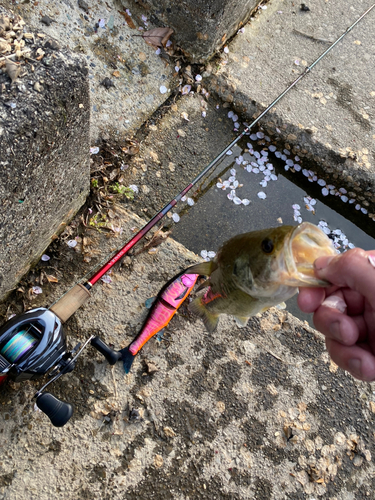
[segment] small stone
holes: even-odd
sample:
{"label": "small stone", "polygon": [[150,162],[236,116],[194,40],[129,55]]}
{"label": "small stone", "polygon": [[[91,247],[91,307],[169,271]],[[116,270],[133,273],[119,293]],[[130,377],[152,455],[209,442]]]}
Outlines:
{"label": "small stone", "polygon": [[115,87],[114,83],[113,82],[110,78],[106,77],[107,78],[104,78],[100,84],[106,88],[107,89],[112,88],[110,87]]}
{"label": "small stone", "polygon": [[47,40],[44,45],[44,48],[49,49],[56,51],[60,50],[60,46],[56,40],[52,39],[48,40]]}
{"label": "small stone", "polygon": [[87,3],[83,0],[78,0],[78,6],[82,9],[87,13],[89,12],[89,7]]}
{"label": "small stone", "polygon": [[220,413],[223,413],[225,410],[225,403],[223,401],[219,401],[216,403],[217,409]]}
{"label": "small stone", "polygon": [[159,371],[159,367],[153,362],[149,360],[145,360],[145,362],[147,369],[147,373],[150,375]]}
{"label": "small stone", "polygon": [[44,16],[41,18],[41,22],[47,26],[50,26],[53,22],[57,22],[56,21],[48,16]]}
{"label": "small stone", "polygon": [[163,463],[163,459],[161,455],[155,455],[154,460],[154,464],[156,468],[158,468],[162,467]]}
{"label": "small stone", "polygon": [[142,418],[141,417],[139,410],[135,408],[133,408],[129,413],[129,421],[138,421]]}
{"label": "small stone", "polygon": [[41,86],[39,82],[35,82],[34,87],[33,85],[34,90],[40,93],[43,91],[43,87],[42,84]]}
{"label": "small stone", "polygon": [[166,436],[169,437],[175,437],[176,435],[176,434],[171,427],[164,427],[163,430]]}

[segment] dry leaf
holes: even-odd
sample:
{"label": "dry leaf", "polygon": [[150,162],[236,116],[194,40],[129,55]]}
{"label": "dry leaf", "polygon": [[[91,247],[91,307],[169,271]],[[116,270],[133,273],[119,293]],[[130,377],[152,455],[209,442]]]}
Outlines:
{"label": "dry leaf", "polygon": [[156,28],[149,30],[145,32],[141,35],[144,39],[146,43],[152,46],[157,47],[165,47],[168,40],[173,33],[172,29],[168,27],[162,28]]}
{"label": "dry leaf", "polygon": [[135,29],[136,29],[136,27],[131,17],[124,11],[119,11],[120,14],[125,18],[126,22],[130,28]]}
{"label": "dry leaf", "polygon": [[36,60],[40,60],[44,57],[45,53],[41,48],[38,48],[36,52],[37,55]]}
{"label": "dry leaf", "polygon": [[120,72],[118,70],[114,70],[116,71],[113,71],[112,75],[118,78],[119,76],[120,78]]}
{"label": "dry leaf", "polygon": [[5,31],[9,29],[11,25],[10,18],[4,14],[1,14],[0,17],[0,31]]}
{"label": "dry leaf", "polygon": [[11,82],[13,83],[18,77],[21,71],[21,65],[14,62],[8,59],[7,59],[5,63],[7,72],[9,77],[11,78]]}
{"label": "dry leaf", "polygon": [[8,42],[4,40],[0,40],[0,53],[3,54],[11,51],[11,46]]}
{"label": "dry leaf", "polygon": [[129,155],[134,155],[138,153],[139,151],[139,144],[136,143],[131,141],[129,146],[121,148],[123,152],[124,152]]}
{"label": "dry leaf", "polygon": [[46,275],[47,278],[49,282],[58,283],[58,279],[55,277],[51,275]]}

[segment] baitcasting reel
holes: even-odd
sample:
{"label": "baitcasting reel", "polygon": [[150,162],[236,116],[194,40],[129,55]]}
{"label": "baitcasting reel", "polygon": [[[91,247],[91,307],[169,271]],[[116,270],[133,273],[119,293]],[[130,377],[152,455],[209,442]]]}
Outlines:
{"label": "baitcasting reel", "polygon": [[60,319],[52,312],[45,308],[36,308],[11,319],[0,328],[0,384],[8,377],[16,382],[37,379],[47,374],[50,379],[34,396],[36,400],[36,404],[50,419],[54,426],[61,427],[66,424],[73,414],[73,408],[71,404],[59,400],[49,392],[43,392],[46,387],[64,374],[72,371],[75,367],[77,358],[90,341],[93,347],[100,351],[111,365],[115,364],[121,357],[121,353],[110,349],[99,337],[91,336],[82,347],[80,343],[69,351],[66,344],[66,338]]}

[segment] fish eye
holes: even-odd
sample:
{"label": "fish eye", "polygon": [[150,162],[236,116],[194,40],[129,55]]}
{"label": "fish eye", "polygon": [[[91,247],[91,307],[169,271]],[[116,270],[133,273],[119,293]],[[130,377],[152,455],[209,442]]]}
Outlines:
{"label": "fish eye", "polygon": [[266,253],[269,254],[273,252],[274,248],[274,246],[272,240],[268,238],[266,238],[262,241],[261,246],[262,250]]}

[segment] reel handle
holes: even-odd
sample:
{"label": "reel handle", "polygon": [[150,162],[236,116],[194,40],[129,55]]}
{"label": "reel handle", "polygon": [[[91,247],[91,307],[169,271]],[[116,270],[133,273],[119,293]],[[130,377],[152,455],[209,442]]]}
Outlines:
{"label": "reel handle", "polygon": [[61,427],[65,425],[73,415],[73,407],[68,403],[61,401],[51,394],[47,392],[44,392],[37,395],[36,399],[36,403],[40,410],[46,414],[50,419],[52,424],[56,427]]}
{"label": "reel handle", "polygon": [[106,344],[97,336],[91,340],[91,345],[99,351],[106,359],[110,365],[113,365],[122,358],[122,354],[118,351],[116,351],[112,349]]}

